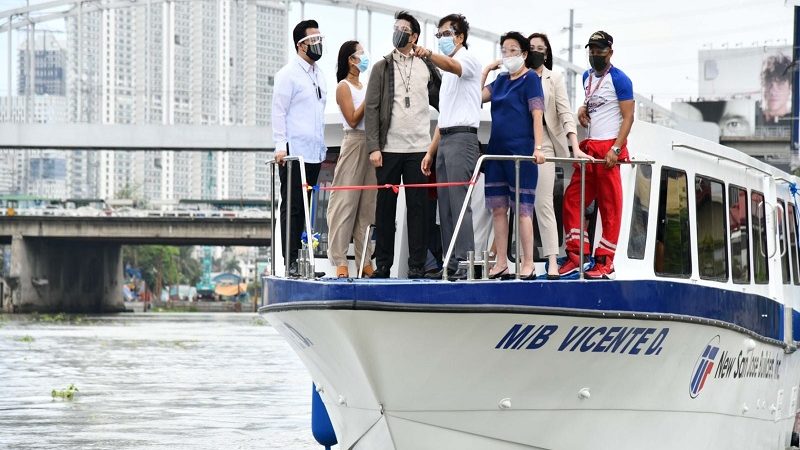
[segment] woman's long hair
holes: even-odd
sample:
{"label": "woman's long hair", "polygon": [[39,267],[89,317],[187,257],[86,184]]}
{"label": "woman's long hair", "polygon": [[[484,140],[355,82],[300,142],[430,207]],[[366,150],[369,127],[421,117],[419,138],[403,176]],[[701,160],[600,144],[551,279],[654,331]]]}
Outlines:
{"label": "woman's long hair", "polygon": [[552,70],[553,66],[553,55],[552,50],[549,39],[546,34],[542,33],[532,33],[528,38],[529,43],[533,38],[539,38],[543,40],[547,48],[545,54],[546,58],[544,64],[548,70]]}
{"label": "woman's long hair", "polygon": [[359,41],[351,40],[342,44],[339,51],[337,61],[337,71],[336,73],[337,83],[340,82],[346,78],[350,69],[349,62],[349,58],[356,52]]}

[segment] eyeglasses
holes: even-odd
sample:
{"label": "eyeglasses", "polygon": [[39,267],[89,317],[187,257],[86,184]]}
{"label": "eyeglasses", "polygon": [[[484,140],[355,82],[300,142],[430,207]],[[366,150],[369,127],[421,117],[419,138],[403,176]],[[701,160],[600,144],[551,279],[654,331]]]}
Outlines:
{"label": "eyeglasses", "polygon": [[407,26],[401,26],[395,25],[394,27],[394,31],[400,31],[409,34],[413,33],[412,32],[411,28]]}
{"label": "eyeglasses", "polygon": [[438,39],[442,39],[440,38],[445,37],[455,36],[456,34],[455,30],[451,29],[450,30],[446,30],[441,32],[437,32],[434,36]]}
{"label": "eyeglasses", "polygon": [[503,57],[516,56],[521,54],[521,49],[518,47],[513,47],[509,48],[501,48],[501,54]]}

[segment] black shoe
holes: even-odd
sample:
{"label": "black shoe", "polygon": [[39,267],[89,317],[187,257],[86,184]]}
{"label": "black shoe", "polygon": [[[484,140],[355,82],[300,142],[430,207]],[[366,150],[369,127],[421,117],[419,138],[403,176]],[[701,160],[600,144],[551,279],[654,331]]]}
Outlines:
{"label": "black shoe", "polygon": [[528,281],[535,280],[536,278],[536,274],[535,270],[530,273],[531,274],[525,275],[520,275],[520,280]]}
{"label": "black shoe", "polygon": [[456,281],[465,280],[468,278],[467,269],[465,268],[459,268],[459,269],[455,271],[455,272],[448,275],[448,280],[451,281]]}
{"label": "black shoe", "polygon": [[370,278],[379,279],[385,279],[390,277],[390,271],[391,267],[389,266],[378,266],[378,267],[373,273],[370,277]]}
{"label": "black shoe", "polygon": [[509,274],[509,269],[507,266],[505,269],[497,273],[493,274],[489,274],[488,278],[494,280],[501,279],[499,280],[504,280],[508,279],[513,276]]}
{"label": "black shoe", "polygon": [[322,278],[326,276],[326,273],[324,272],[319,272],[315,271],[314,274],[315,274],[315,278]]}
{"label": "black shoe", "polygon": [[547,280],[560,280],[561,276],[558,274],[552,275],[554,274],[547,274]]}
{"label": "black shoe", "polygon": [[442,279],[443,274],[443,270],[441,269],[437,269],[435,270],[431,270],[427,272],[426,272],[424,277],[427,279]]}
{"label": "black shoe", "polygon": [[425,272],[423,268],[419,267],[409,267],[407,278],[410,279],[421,279],[425,278]]}

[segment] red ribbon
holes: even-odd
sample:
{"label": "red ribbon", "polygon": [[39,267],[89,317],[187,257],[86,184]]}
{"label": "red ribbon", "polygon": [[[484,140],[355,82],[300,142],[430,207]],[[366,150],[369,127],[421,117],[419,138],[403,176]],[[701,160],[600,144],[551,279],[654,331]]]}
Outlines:
{"label": "red ribbon", "polygon": [[304,185],[304,189],[309,189],[323,191],[346,191],[363,190],[386,189],[391,189],[396,195],[401,188],[420,188],[443,187],[453,187],[460,186],[473,185],[476,183],[470,180],[471,181],[459,182],[422,183],[414,184],[403,184],[395,185],[391,184],[379,185],[364,185],[342,186],[314,186]]}

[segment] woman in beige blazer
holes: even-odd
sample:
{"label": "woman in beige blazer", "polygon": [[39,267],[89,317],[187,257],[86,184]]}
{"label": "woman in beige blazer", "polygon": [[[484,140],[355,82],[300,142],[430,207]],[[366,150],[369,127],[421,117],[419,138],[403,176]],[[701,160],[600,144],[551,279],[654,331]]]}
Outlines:
{"label": "woman in beige blazer", "polygon": [[[547,158],[556,157],[569,157],[568,141],[572,147],[575,157],[591,158],[579,149],[574,118],[567,95],[563,74],[552,71],[552,51],[549,40],[545,34],[535,32],[529,36],[531,51],[528,62],[533,70],[541,77],[545,103],[544,114],[543,152]],[[559,279],[559,274],[556,260],[559,250],[558,231],[553,204],[553,196],[555,176],[555,163],[547,162],[539,166],[539,175],[536,189],[535,210],[542,242],[543,253],[548,259],[548,279]]]}

